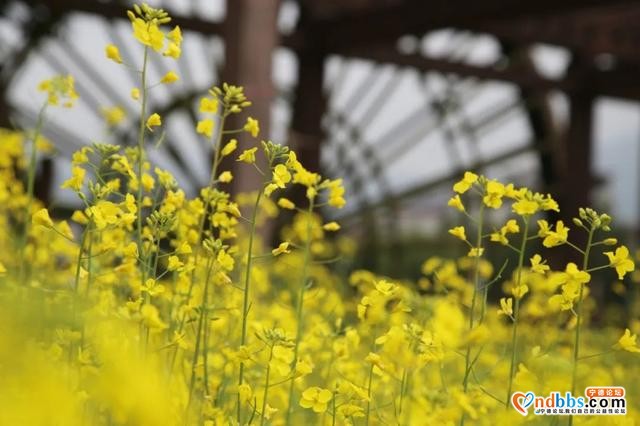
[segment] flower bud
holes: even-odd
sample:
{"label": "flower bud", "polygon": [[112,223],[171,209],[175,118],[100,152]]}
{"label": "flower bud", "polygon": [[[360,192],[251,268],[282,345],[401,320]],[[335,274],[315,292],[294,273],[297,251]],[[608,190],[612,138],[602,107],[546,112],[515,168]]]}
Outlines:
{"label": "flower bud", "polygon": [[587,218],[587,214],[584,208],[579,208],[579,217],[584,220],[588,219]]}
{"label": "flower bud", "polygon": [[578,226],[581,227],[583,226],[583,224],[581,220],[577,218],[573,218],[573,223]]}
{"label": "flower bud", "polygon": [[603,241],[603,244],[609,246],[613,246],[617,244],[618,242],[619,241],[615,238],[608,238]]}

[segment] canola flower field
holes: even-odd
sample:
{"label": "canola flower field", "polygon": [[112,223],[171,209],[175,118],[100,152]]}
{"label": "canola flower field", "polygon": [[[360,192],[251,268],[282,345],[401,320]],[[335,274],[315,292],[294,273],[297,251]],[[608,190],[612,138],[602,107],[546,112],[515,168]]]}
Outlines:
{"label": "canola flower field", "polygon": [[[49,108],[72,107],[77,98],[72,76],[56,76],[40,84],[44,102],[36,128],[23,131],[0,129],[0,319],[0,425],[493,425],[530,424],[634,425],[640,418],[639,319],[623,327],[592,327],[589,320],[597,306],[590,294],[592,272],[603,270],[613,280],[630,280],[635,264],[629,250],[610,235],[613,218],[585,207],[570,224],[545,222],[543,212],[561,208],[552,197],[468,172],[454,185],[449,205],[460,214],[460,224],[448,232],[469,250],[462,259],[425,258],[420,282],[397,281],[358,269],[346,277],[330,268],[334,259],[353,255],[353,246],[338,236],[339,223],[323,221],[318,209],[341,209],[348,200],[340,179],[330,180],[306,169],[288,147],[259,139],[259,123],[249,116],[241,129],[225,128],[226,118],[251,111],[241,87],[225,84],[201,98],[197,131],[215,152],[209,185],[189,200],[171,174],[148,163],[145,146],[158,138],[163,126],[161,115],[147,109],[147,96],[156,84],[176,84],[180,76],[170,71],[158,82],[148,81],[147,66],[150,55],[163,55],[167,61],[180,59],[182,34],[165,12],[142,4],[129,13],[133,31],[132,43],[140,43],[145,51],[138,64],[123,64],[117,45],[106,46],[106,59],[139,70],[140,84],[129,93],[140,105],[139,139],[135,148],[93,142],[75,153],[64,188],[75,193],[83,206],[67,221],[52,220],[48,208],[33,196],[38,155],[49,155],[55,145],[42,136]],[[511,407],[511,395],[517,391],[546,395],[554,391],[582,395],[586,386],[622,386],[626,388],[627,414],[616,416],[523,416]],[[224,166],[230,159],[255,171],[264,183],[253,192],[231,196],[224,188],[234,177]],[[281,244],[271,248],[258,229],[283,211],[291,213],[291,222],[283,228]],[[558,245],[574,249],[583,261],[554,272],[544,259]],[[501,245],[511,250],[514,273],[506,276],[503,265],[491,265],[485,252]],[[307,197],[300,206],[283,196],[288,188],[299,187]],[[233,134],[250,134],[256,146],[240,152]],[[118,107],[105,109],[105,120],[116,125],[124,116]],[[488,301],[488,290],[497,287],[504,293],[497,306]],[[508,218],[495,227],[496,212]]]}

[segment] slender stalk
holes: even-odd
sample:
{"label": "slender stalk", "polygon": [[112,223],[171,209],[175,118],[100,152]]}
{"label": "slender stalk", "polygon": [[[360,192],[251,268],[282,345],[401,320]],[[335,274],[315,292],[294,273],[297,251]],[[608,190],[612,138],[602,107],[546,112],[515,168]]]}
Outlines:
{"label": "slender stalk", "polygon": [[[310,261],[311,231],[312,219],[312,215],[314,207],[314,199],[311,199],[307,210],[306,239],[304,247],[304,256],[302,274],[297,302],[296,303],[296,315],[297,327],[294,348],[294,353],[293,364],[294,368],[297,363],[299,354],[299,345],[303,329],[303,305],[305,292],[307,283],[308,269]],[[286,425],[290,424],[293,405],[294,379],[290,382],[286,420]]]}
{"label": "slender stalk", "polygon": [[332,403],[332,426],[335,426],[336,424],[336,393],[334,390],[333,394]]}
{"label": "slender stalk", "polygon": [[[580,289],[576,309],[576,325],[573,356],[572,379],[571,393],[575,395],[577,376],[577,368],[579,360],[579,352],[581,332],[582,315],[583,305],[582,301],[584,294],[584,286],[587,284],[580,284]],[[584,252],[582,270],[586,271],[588,268],[589,257],[595,230],[595,226],[592,224],[589,231],[587,244]],[[569,421],[570,426],[573,424],[573,416],[570,416]]]}
{"label": "slender stalk", "polygon": [[[228,114],[226,109],[221,116],[220,123],[213,149],[214,149],[214,159],[210,175],[210,180],[207,189],[211,190],[214,186],[220,161],[220,154],[221,142],[225,121]],[[210,207],[209,203],[207,202],[204,207],[204,211],[199,222],[198,235],[201,239],[203,234],[209,207]],[[191,295],[193,287],[195,283],[196,275],[196,269],[195,267],[191,274],[191,280],[188,292],[187,301]],[[197,265],[199,258],[199,250],[196,250],[194,254],[194,264]],[[180,327],[182,329],[182,323]]]}
{"label": "slender stalk", "polygon": [[191,366],[191,375],[189,389],[189,394],[185,417],[188,417],[190,405],[191,405],[193,395],[193,391],[195,383],[196,368],[198,357],[200,350],[201,338],[204,319],[204,312],[206,308],[206,303],[212,268],[212,260],[209,260],[207,264],[207,273],[201,306],[201,309],[199,315],[194,353]]}
{"label": "slender stalk", "polygon": [[[143,231],[142,218],[143,198],[142,177],[143,173],[145,128],[147,100],[147,87],[146,83],[147,73],[147,69],[149,50],[148,46],[145,46],[144,51],[143,64],[141,74],[141,98],[140,121],[138,135],[138,171],[137,175],[138,181],[137,204],[137,239],[139,256],[144,260],[144,254],[142,236]],[[142,284],[146,278],[144,267],[142,270]]]}
{"label": "slender stalk", "polygon": [[[510,369],[505,406],[509,407],[510,398],[512,390],[514,373],[515,373],[517,340],[518,336],[518,323],[520,302],[520,298],[514,296],[515,301],[513,313],[513,322],[511,348],[511,354]],[[525,220],[524,232],[518,258],[517,275],[515,287],[516,288],[520,287],[522,278],[522,273],[526,244],[528,240],[529,222],[529,216]]]}
{"label": "slender stalk", "polygon": [[372,390],[373,372],[374,367],[373,362],[370,367],[368,379],[367,396],[368,396],[365,423],[367,426],[369,425],[370,415]]}
{"label": "slender stalk", "polygon": [[93,221],[90,220],[87,226],[87,231],[89,242],[88,240],[87,257],[87,284],[85,292],[85,298],[88,298],[90,289],[92,269],[92,261],[93,237],[94,236],[90,235],[92,231]]}
{"label": "slender stalk", "polygon": [[274,346],[272,344],[270,348],[269,359],[267,365],[266,375],[265,382],[265,389],[264,389],[262,406],[261,415],[261,420],[260,425],[263,426],[265,421],[265,413],[267,402],[268,391],[269,387],[270,375],[270,364],[272,360],[273,354],[273,350]]}
{"label": "slender stalk", "polygon": [[25,251],[31,226],[31,212],[34,200],[35,180],[37,153],[37,141],[41,134],[44,123],[46,109],[48,104],[45,101],[39,112],[35,129],[32,138],[31,150],[28,170],[27,171],[27,205],[25,206],[24,225],[19,248],[19,276],[21,284],[26,284],[25,275],[26,268],[25,259]]}
{"label": "slender stalk", "polygon": [[[257,194],[252,216],[246,262],[247,262],[244,280],[242,323],[240,345],[244,346],[246,342],[248,312],[249,306],[250,284],[252,261],[252,254],[255,234],[256,232],[256,224],[259,205],[263,191],[262,188]],[[241,361],[239,370],[238,387],[244,383],[244,362]],[[240,396],[238,392],[237,405],[237,423],[241,425],[241,413],[242,415]]]}
{"label": "slender stalk", "polygon": [[399,417],[402,413],[403,405],[408,379],[409,378],[407,369],[405,368],[403,371],[400,388],[400,394],[399,407],[398,411]]}
{"label": "slender stalk", "polygon": [[[210,189],[214,187],[214,185],[220,160],[220,148],[222,131],[227,114],[226,109],[221,117],[220,126],[214,146],[214,157],[209,184],[207,188]],[[196,274],[198,262],[200,255],[200,250],[196,249],[194,253],[194,265],[196,266],[191,273],[189,288],[187,293],[186,302],[188,303],[192,293],[196,280]],[[198,234],[201,238],[203,234],[209,207],[211,207],[206,202],[204,210],[199,222]],[[171,376],[179,348],[176,346],[173,352],[169,368],[169,376]],[[185,313],[178,325],[177,332],[181,333],[184,327],[186,318],[186,313]]]}
{"label": "slender stalk", "polygon": [[[469,332],[474,328],[474,318],[478,293],[478,289],[480,284],[480,277],[479,273],[480,269],[480,256],[475,258],[474,284],[471,307],[469,315]],[[476,247],[480,248],[482,241],[482,234],[484,215],[484,203],[480,207],[477,226]],[[463,383],[464,392],[466,393],[468,388],[469,370],[471,350],[471,344],[468,344],[466,349],[465,362],[465,373]],[[464,415],[461,420],[461,424],[464,424]]]}

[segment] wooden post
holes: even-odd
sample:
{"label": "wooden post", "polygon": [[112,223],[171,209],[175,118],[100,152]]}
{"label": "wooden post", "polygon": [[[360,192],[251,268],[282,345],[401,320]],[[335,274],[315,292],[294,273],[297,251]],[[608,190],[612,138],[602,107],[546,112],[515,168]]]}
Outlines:
{"label": "wooden post", "polygon": [[[272,55],[279,42],[279,34],[277,23],[280,0],[227,0],[227,15],[224,28],[225,42],[225,65],[223,73],[223,80],[231,84],[244,86],[246,95],[253,103],[246,114],[232,116],[229,121],[229,128],[241,128],[248,116],[258,119],[260,126],[260,139],[269,139],[271,115],[271,106],[274,95],[274,88],[272,80]],[[224,168],[233,172],[234,178],[231,188],[233,193],[255,190],[262,184],[262,178],[252,167],[244,167],[231,160],[224,163]],[[234,135],[238,141],[238,152],[256,145],[256,140],[244,134]]]}

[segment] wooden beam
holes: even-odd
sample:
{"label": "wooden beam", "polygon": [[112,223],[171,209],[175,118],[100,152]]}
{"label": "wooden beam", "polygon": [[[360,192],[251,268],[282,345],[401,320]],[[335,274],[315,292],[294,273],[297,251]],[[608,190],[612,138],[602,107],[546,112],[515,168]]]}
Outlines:
{"label": "wooden beam", "polygon": [[498,81],[514,84],[525,90],[536,91],[543,91],[558,90],[567,92],[588,83],[594,93],[598,95],[622,98],[632,100],[640,100],[640,85],[637,79],[640,68],[631,67],[606,71],[599,71],[591,69],[587,72],[576,74],[560,79],[552,79],[544,77],[531,71],[523,70],[504,69],[495,67],[483,67],[445,60],[429,58],[418,54],[403,54],[397,51],[392,47],[377,47],[350,52],[345,55],[352,58],[374,61],[383,64],[394,64],[401,67],[409,67],[424,72],[436,72],[444,74],[453,74],[458,76]]}
{"label": "wooden beam", "polygon": [[[404,35],[412,34],[421,35],[433,29],[447,27],[472,28],[485,21],[513,21],[537,17],[543,19],[567,12],[591,8],[633,4],[638,2],[631,0],[541,0],[533,1],[491,0],[478,1],[458,0],[409,0],[398,2],[393,2],[384,7],[372,8],[368,11],[357,11],[340,16],[315,20],[314,27],[323,29],[321,38],[322,48],[328,52],[340,52],[354,48],[373,45],[380,42],[393,41]],[[291,37],[292,42],[297,41]]]}
{"label": "wooden beam", "polygon": [[[57,0],[53,1],[31,0],[27,2],[33,6],[42,6],[50,10],[53,15],[62,15],[74,12],[86,13],[98,15],[110,19],[123,19],[128,20],[127,13],[128,7],[117,1],[73,0]],[[223,24],[209,21],[194,17],[182,16],[166,9],[172,18],[171,25],[179,25],[182,30],[194,31],[202,34],[215,35],[220,35],[223,31]]]}

